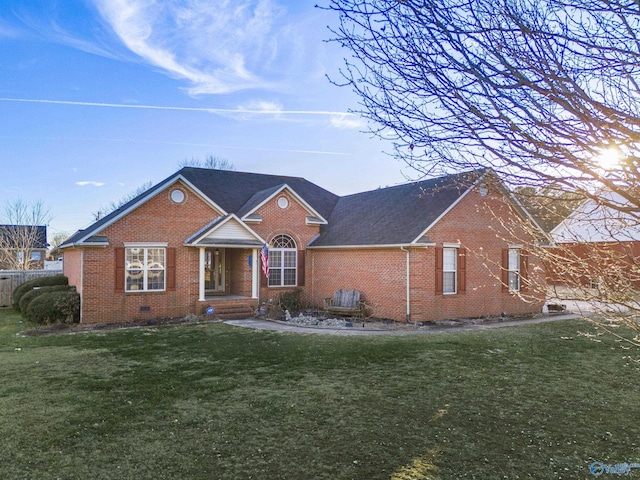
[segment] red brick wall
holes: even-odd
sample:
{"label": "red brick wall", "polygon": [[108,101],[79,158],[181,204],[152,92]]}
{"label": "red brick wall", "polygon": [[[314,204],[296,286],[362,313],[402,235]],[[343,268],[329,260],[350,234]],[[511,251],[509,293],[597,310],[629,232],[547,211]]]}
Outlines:
{"label": "red brick wall", "polygon": [[640,241],[633,241],[610,243],[604,242],[582,243],[563,243],[549,251],[547,262],[548,284],[556,286],[579,287],[590,287],[592,282],[601,281],[610,288],[624,288],[625,281],[635,288],[640,288],[640,267],[638,261],[640,257]]}
{"label": "red brick wall", "polygon": [[76,286],[78,293],[82,294],[82,249],[71,248],[63,250],[63,274],[69,279],[69,283]]}
{"label": "red brick wall", "polygon": [[[504,312],[508,314],[521,314],[541,311],[544,298],[534,287],[522,292],[522,297],[503,291],[501,277],[502,250],[512,245],[524,245],[524,251],[530,250],[533,239],[519,224],[518,217],[503,201],[502,196],[497,193],[492,193],[483,198],[476,191],[472,191],[433,228],[428,233],[429,239],[438,244],[445,242],[458,242],[467,249],[466,272],[466,294],[434,296],[430,299],[423,300],[423,314],[417,318],[426,319],[495,315]],[[530,252],[529,257],[529,277],[537,286],[543,286],[545,277],[542,262]],[[427,277],[433,277],[434,259],[432,254],[427,269]]]}
{"label": "red brick wall", "polygon": [[[510,245],[530,243],[532,238],[516,225],[507,226],[514,213],[502,203],[500,195],[481,196],[473,190],[427,233],[430,240],[440,246],[444,243],[458,243],[467,250],[466,273],[466,294],[435,295],[435,247],[410,248],[410,312],[412,321],[427,321],[437,319],[494,315],[502,313],[517,314],[541,311],[542,298],[529,288],[527,301],[502,289],[501,268],[502,250]],[[374,316],[404,321],[406,317],[406,253],[398,247],[383,249],[312,250],[309,260],[313,270],[312,297],[314,304],[321,305],[323,298],[331,297],[337,288],[355,288],[361,291]],[[529,261],[530,276],[541,284],[544,282],[544,273],[539,260],[531,255]]]}
{"label": "red brick wall", "polygon": [[[183,185],[179,184],[186,197],[184,203],[176,204],[170,200],[171,186],[99,233],[108,237],[109,244],[107,248],[84,248],[83,309],[82,323],[120,322],[129,320],[181,316],[194,311],[199,291],[198,277],[199,269],[198,249],[183,246],[185,240],[220,214]],[[169,248],[176,248],[176,287],[175,291],[130,293],[115,292],[115,248],[124,246],[124,242],[166,242]],[[149,307],[149,311],[142,312],[140,307]]]}
{"label": "red brick wall", "polygon": [[251,297],[252,291],[252,270],[249,266],[249,257],[252,253],[252,250],[244,249],[226,249],[226,257],[225,261],[227,274],[227,282],[228,286],[226,292],[236,295]]}
{"label": "red brick wall", "polygon": [[349,289],[358,289],[361,293],[361,299],[367,303],[367,314],[380,318],[388,318],[405,321],[406,304],[406,254],[398,248],[394,249],[374,249],[310,250],[307,261],[311,269],[312,282],[307,282],[312,291],[313,303],[322,307],[324,299],[333,297],[333,293],[340,288]]}
{"label": "red brick wall", "polygon": [[[83,292],[82,271],[82,266],[83,250],[74,248],[69,248],[64,250],[63,251],[63,273],[68,279],[70,284],[75,286],[82,299]],[[81,302],[80,309],[81,307],[81,317],[82,315],[83,303]]]}

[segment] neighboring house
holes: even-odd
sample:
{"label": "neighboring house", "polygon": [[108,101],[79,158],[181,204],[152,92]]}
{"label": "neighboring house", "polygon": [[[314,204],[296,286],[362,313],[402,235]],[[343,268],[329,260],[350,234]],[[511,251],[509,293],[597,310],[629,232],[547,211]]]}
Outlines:
{"label": "neighboring house", "polygon": [[[521,231],[517,241],[506,225],[517,225],[526,212],[510,204],[510,197],[502,188],[482,179],[479,172],[450,176],[340,197],[302,178],[193,168],[184,168],[84,230],[78,231],[61,245],[64,253],[64,272],[81,295],[82,322],[93,323],[181,316],[214,307],[216,314],[235,304],[253,308],[274,301],[279,293],[301,287],[305,301],[318,307],[339,288],[360,290],[371,315],[403,321],[426,321],[443,318],[539,312],[543,302],[529,286],[533,281],[544,280],[544,273],[536,257],[527,254],[527,245],[535,240]],[[268,243],[269,278],[262,273],[260,251]]]}
{"label": "neighboring house", "polygon": [[[563,286],[598,287],[605,278],[610,287],[621,287],[617,280],[627,278],[635,288],[640,288],[640,266],[637,260],[640,256],[640,221],[635,215],[624,211],[629,202],[621,196],[611,192],[601,194],[602,202],[597,202],[593,199],[588,199],[583,202],[549,233],[557,248],[555,257],[548,269],[550,285]],[[605,203],[622,206],[614,209]]]}
{"label": "neighboring house", "polygon": [[16,225],[0,225],[0,269],[5,270],[30,270],[43,269],[48,245],[47,242],[47,233],[46,226]]}

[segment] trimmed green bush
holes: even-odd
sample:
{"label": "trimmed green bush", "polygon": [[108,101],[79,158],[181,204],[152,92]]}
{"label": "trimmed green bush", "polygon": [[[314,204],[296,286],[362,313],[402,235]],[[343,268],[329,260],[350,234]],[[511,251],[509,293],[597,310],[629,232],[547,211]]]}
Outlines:
{"label": "trimmed green bush", "polygon": [[14,291],[12,297],[13,302],[12,304],[15,311],[20,311],[19,303],[22,296],[35,287],[39,287],[59,285],[68,285],[68,278],[61,274],[57,275],[38,277],[22,283]]}
{"label": "trimmed green bush", "polygon": [[26,319],[30,322],[42,325],[58,323],[78,323],[80,310],[80,295],[74,290],[66,291],[52,291],[39,295],[30,302],[26,314]]}
{"label": "trimmed green bush", "polygon": [[20,313],[24,316],[26,316],[27,309],[31,301],[41,295],[45,293],[57,291],[68,291],[71,289],[75,290],[75,287],[71,287],[67,285],[55,285],[53,286],[35,287],[22,295],[19,301],[19,307]]}

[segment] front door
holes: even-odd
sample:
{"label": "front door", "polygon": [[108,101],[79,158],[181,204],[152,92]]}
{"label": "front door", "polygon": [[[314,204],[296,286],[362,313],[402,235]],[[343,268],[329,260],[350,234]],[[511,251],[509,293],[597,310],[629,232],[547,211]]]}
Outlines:
{"label": "front door", "polygon": [[205,293],[208,294],[224,293],[225,288],[224,285],[224,256],[225,250],[220,248],[209,248],[205,250]]}

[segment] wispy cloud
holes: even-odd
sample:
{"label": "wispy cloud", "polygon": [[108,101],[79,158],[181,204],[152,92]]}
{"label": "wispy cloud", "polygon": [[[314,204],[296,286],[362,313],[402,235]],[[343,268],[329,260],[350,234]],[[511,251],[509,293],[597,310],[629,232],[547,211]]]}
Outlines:
{"label": "wispy cloud", "polygon": [[78,181],[74,183],[79,186],[91,186],[100,187],[105,185],[105,183],[104,182],[94,181]]}
{"label": "wispy cloud", "polygon": [[218,114],[241,114],[264,115],[277,115],[326,116],[333,117],[331,121],[334,123],[340,121],[334,119],[343,119],[342,122],[347,118],[352,117],[356,118],[354,114],[346,112],[315,110],[287,110],[277,103],[263,102],[254,102],[232,109],[201,107],[188,107],[153,105],[125,104],[98,102],[85,102],[61,100],[16,98],[0,97],[0,102],[15,102],[52,104],[93,107],[136,109],[147,109],[203,112]]}
{"label": "wispy cloud", "polygon": [[258,74],[266,63],[278,56],[281,32],[287,30],[281,28],[285,11],[272,0],[191,0],[184,2],[171,2],[155,0],[93,0],[102,18],[126,47],[145,61],[163,70],[171,76],[189,81],[188,93],[193,95],[226,93],[243,89],[272,86],[272,82]]}
{"label": "wispy cloud", "polygon": [[361,130],[366,126],[366,122],[361,118],[353,114],[349,113],[333,114],[330,120],[333,127],[340,129],[357,129]]}
{"label": "wispy cloud", "polygon": [[17,38],[21,36],[21,32],[13,27],[9,25],[0,19],[0,38]]}

